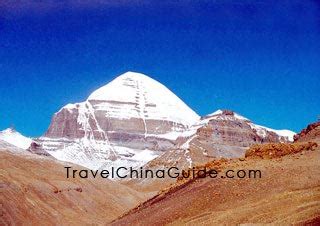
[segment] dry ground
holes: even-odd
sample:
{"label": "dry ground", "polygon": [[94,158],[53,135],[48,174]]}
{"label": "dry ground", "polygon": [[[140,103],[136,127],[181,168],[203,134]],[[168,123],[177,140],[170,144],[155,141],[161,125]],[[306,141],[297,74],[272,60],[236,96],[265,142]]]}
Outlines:
{"label": "dry ground", "polygon": [[[114,219],[136,205],[144,199],[142,195],[134,190],[109,180],[103,179],[66,179],[65,169],[63,167],[70,164],[63,164],[55,160],[30,154],[14,153],[0,150],[0,225],[73,225],[96,224],[104,224]],[[81,167],[73,166],[79,169]]]}
{"label": "dry ground", "polygon": [[117,221],[113,222],[113,225],[164,225],[168,224],[177,225],[185,224],[188,225],[205,224],[203,225],[261,223],[274,223],[280,225],[284,224],[313,223],[320,223],[320,152],[319,147],[314,151],[304,151],[300,153],[292,154],[273,159],[255,159],[255,158],[232,160],[225,167],[232,169],[259,169],[262,173],[262,178],[258,179],[224,179],[220,178],[216,179],[208,178],[194,180],[163,193],[153,198],[134,209]]}

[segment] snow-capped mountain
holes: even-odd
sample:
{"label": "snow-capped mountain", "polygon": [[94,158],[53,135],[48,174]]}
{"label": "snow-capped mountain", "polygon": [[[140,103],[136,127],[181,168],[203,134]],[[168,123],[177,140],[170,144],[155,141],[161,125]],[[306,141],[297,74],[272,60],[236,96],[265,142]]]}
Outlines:
{"label": "snow-capped mountain", "polygon": [[141,165],[153,159],[163,152],[175,146],[176,138],[183,132],[199,120],[199,116],[165,86],[145,75],[138,73],[128,72],[121,75],[106,85],[93,92],[85,102],[67,105],[54,114],[50,127],[43,137],[37,138],[31,148],[32,152],[46,151],[60,160],[73,162],[91,168],[96,168],[120,165]]}
{"label": "snow-capped mountain", "polygon": [[201,118],[173,93],[167,88],[150,77],[139,73],[128,72],[119,76],[109,83],[93,92],[84,102],[66,105],[54,114],[49,128],[44,136],[34,140],[29,149],[32,153],[51,155],[59,160],[71,162],[93,169],[123,166],[141,166],[150,162],[154,163],[159,161],[167,165],[179,163],[187,166],[213,158],[222,157],[237,157],[242,155],[247,147],[255,143],[292,141],[294,133],[286,130],[275,130],[254,124],[248,119],[231,111],[218,111]]}
{"label": "snow-capped mountain", "polygon": [[6,141],[6,142],[15,146],[22,149],[27,149],[30,145],[32,141],[32,139],[30,138],[28,138],[22,135],[18,132],[16,131],[12,128],[9,128],[2,131],[0,131],[0,140]]}

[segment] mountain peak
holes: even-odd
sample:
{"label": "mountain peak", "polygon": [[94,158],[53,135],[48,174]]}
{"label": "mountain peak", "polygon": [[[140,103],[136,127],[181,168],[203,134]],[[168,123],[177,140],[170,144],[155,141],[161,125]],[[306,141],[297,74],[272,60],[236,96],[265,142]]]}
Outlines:
{"label": "mountain peak", "polygon": [[4,130],[0,131],[0,133],[4,134],[17,133],[17,132],[14,128],[10,127],[11,128],[8,128]]}
{"label": "mountain peak", "polygon": [[203,117],[203,119],[211,119],[215,118],[228,119],[235,119],[247,121],[251,121],[250,120],[239,114],[231,110],[223,109],[225,110],[218,109],[218,110],[210,114]]}
{"label": "mountain peak", "polygon": [[128,71],[118,76],[117,78],[130,78],[138,80],[149,79],[150,79],[152,78],[142,73],[130,71]]}
{"label": "mountain peak", "polygon": [[111,100],[109,99],[117,100],[121,100],[126,101],[133,96],[135,96],[142,87],[147,89],[152,87],[157,88],[155,91],[161,87],[167,89],[167,88],[157,81],[146,75],[141,73],[129,71],[118,76],[110,82],[93,92],[88,98],[88,100]]}
{"label": "mountain peak", "polygon": [[129,71],[117,77],[109,83],[93,92],[88,98],[88,101],[105,102],[104,106],[98,106],[102,108],[112,103],[112,108],[108,110],[111,116],[123,118],[140,118],[162,120],[167,120],[187,125],[191,125],[197,121],[200,117],[191,109],[178,97],[164,85],[148,76],[141,73],[133,72]]}

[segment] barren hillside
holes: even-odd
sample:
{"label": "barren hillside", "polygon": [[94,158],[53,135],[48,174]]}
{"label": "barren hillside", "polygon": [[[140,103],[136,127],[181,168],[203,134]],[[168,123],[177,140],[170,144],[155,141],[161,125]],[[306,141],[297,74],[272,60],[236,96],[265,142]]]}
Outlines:
{"label": "barren hillside", "polygon": [[[30,154],[16,153],[0,150],[0,189],[1,193],[0,200],[0,225],[40,225],[40,224],[55,225],[103,224],[112,220],[126,211],[139,203],[143,198],[139,193],[129,188],[106,179],[67,179],[64,167],[67,163],[62,164],[55,160]],[[79,169],[81,167],[73,166]]]}
{"label": "barren hillside", "polygon": [[[188,225],[203,224],[207,225],[226,224],[259,223],[293,224],[300,223],[320,223],[320,149],[314,145],[302,149],[298,143],[299,152],[283,151],[280,155],[270,156],[264,155],[257,157],[251,155],[243,159],[226,160],[222,164],[218,164],[220,169],[259,169],[262,173],[262,177],[257,179],[249,178],[244,179],[208,178],[200,178],[186,182],[161,193],[128,213],[120,219],[114,222],[113,225],[124,225],[128,224],[139,225],[164,225],[168,224],[177,225],[184,224]],[[272,149],[272,145],[267,145],[259,151],[265,153]]]}

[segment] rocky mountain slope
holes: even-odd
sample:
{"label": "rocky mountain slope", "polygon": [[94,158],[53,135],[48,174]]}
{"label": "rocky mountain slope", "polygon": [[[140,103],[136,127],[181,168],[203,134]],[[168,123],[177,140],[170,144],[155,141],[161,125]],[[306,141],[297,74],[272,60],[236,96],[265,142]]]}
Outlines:
{"label": "rocky mountain slope", "polygon": [[295,133],[287,130],[275,130],[255,124],[248,119],[234,112],[227,110],[219,110],[211,114],[201,118],[201,120],[190,129],[196,132],[185,141],[181,143],[174,148],[166,152],[157,158],[149,162],[147,166],[154,167],[158,167],[177,166],[181,168],[185,168],[204,163],[217,158],[228,158],[243,157],[246,151],[251,145],[255,144],[275,142],[284,142],[293,141],[293,137]]}
{"label": "rocky mountain slope", "polygon": [[[251,145],[268,143],[273,142],[281,143],[292,141],[295,133],[287,130],[275,130],[255,124],[248,119],[234,112],[227,110],[219,110],[211,114],[201,118],[201,120],[184,133],[193,134],[186,138],[178,138],[176,146],[146,164],[143,168],[154,170],[169,168],[173,166],[182,169],[191,168],[198,165],[204,164],[210,161],[222,158],[235,158],[244,157],[246,151]],[[155,192],[162,188],[168,186],[176,180],[168,177],[164,179],[151,178],[145,179],[135,179],[128,181],[124,181],[123,183],[137,189],[149,192]]]}
{"label": "rocky mountain slope", "polygon": [[279,143],[255,145],[248,151],[245,158],[217,160],[204,164],[210,169],[215,169],[220,172],[228,170],[261,170],[261,178],[248,178],[242,179],[238,178],[228,179],[224,177],[211,178],[209,177],[183,180],[159,193],[158,195],[130,211],[113,223],[113,225],[124,225],[128,224],[151,225],[155,224],[162,225],[191,225],[258,224],[277,224],[281,225],[296,224],[302,225],[307,224],[316,225],[320,224],[320,144],[313,143],[314,139],[306,139],[306,143],[283,144]]}
{"label": "rocky mountain slope", "polygon": [[294,136],[294,140],[297,141],[316,141],[320,143],[320,121],[313,123],[308,125],[307,128],[304,129],[299,133]]}
{"label": "rocky mountain slope", "polygon": [[[96,178],[97,179],[66,178],[65,165],[56,160],[24,152],[17,152],[8,147],[5,149],[0,148],[0,219],[0,225],[73,225],[104,224],[114,219],[121,214],[137,205],[140,201],[144,200],[144,196],[137,192],[125,186],[106,179]],[[76,170],[85,169],[79,166],[72,165]]]}

